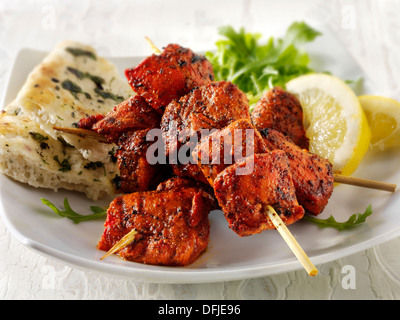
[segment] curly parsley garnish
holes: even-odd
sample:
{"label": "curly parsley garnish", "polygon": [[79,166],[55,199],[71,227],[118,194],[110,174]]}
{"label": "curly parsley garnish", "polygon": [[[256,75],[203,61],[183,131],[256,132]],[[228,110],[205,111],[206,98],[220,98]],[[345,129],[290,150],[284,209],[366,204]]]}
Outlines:
{"label": "curly parsley garnish", "polygon": [[76,224],[81,222],[95,219],[102,218],[107,214],[107,209],[102,208],[97,206],[90,206],[90,208],[93,213],[91,214],[83,215],[78,213],[71,208],[67,198],[64,199],[64,210],[62,210],[56,207],[53,203],[46,199],[42,198],[41,199],[42,203],[46,205],[54,211],[57,215],[71,219]]}
{"label": "curly parsley garnish", "polygon": [[251,108],[261,97],[264,92],[274,86],[280,86],[284,88],[286,82],[296,77],[314,71],[309,65],[310,61],[308,53],[303,50],[303,45],[314,40],[314,39],[322,34],[303,22],[293,22],[288,28],[283,38],[271,38],[265,43],[261,43],[261,34],[247,32],[242,28],[238,31],[234,30],[231,26],[226,26],[219,28],[219,34],[224,37],[216,42],[216,52],[206,52],[206,56],[214,67],[215,80],[225,80],[233,82],[243,91],[247,94]]}
{"label": "curly parsley garnish", "polygon": [[353,214],[347,221],[343,222],[337,222],[332,215],[326,219],[318,219],[314,217],[308,215],[303,217],[303,221],[304,220],[311,222],[317,225],[322,228],[327,227],[334,228],[340,231],[353,228],[365,222],[368,216],[372,215],[372,208],[370,204],[363,214],[359,213]]}

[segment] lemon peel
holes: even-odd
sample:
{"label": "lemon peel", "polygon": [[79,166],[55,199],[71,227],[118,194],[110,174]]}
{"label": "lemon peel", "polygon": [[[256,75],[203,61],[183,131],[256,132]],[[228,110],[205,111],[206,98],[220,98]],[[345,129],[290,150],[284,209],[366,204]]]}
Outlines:
{"label": "lemon peel", "polygon": [[363,95],[359,97],[360,103],[366,115],[371,131],[371,149],[384,151],[386,150],[400,147],[400,102],[390,98],[376,95]]}
{"label": "lemon peel", "polygon": [[327,159],[332,163],[334,172],[344,175],[351,175],[358,167],[369,148],[371,137],[371,133],[366,116],[362,108],[358,98],[349,86],[342,80],[337,77],[331,75],[319,73],[313,73],[298,77],[290,81],[286,85],[286,89],[297,96],[302,106],[304,115],[304,123],[306,134],[310,141],[310,151]]}

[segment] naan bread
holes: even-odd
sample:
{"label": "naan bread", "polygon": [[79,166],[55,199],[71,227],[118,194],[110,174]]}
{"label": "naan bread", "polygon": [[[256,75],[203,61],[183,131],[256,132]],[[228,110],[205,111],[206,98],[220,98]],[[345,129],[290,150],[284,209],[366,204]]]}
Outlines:
{"label": "naan bread", "polygon": [[78,150],[60,138],[55,139],[41,129],[35,121],[24,116],[17,105],[11,104],[0,115],[0,171],[15,180],[37,187],[52,189],[56,191],[60,189],[72,190],[85,193],[87,197],[93,200],[97,200],[109,195],[115,195],[114,180],[118,177],[119,171],[116,164],[112,162],[92,162],[84,158]]}
{"label": "naan bread", "polygon": [[0,114],[0,171],[16,180],[36,187],[49,188],[55,190],[64,189],[82,192],[89,198],[95,200],[117,193],[118,188],[119,168],[113,156],[115,145],[102,143],[95,140],[83,139],[76,136],[55,131],[53,126],[71,127],[83,117],[96,114],[105,114],[120,102],[129,98],[133,93],[126,79],[120,77],[115,66],[97,54],[92,47],[72,41],[64,41],[57,46],[29,75],[14,102],[5,108]]}
{"label": "naan bread", "polygon": [[63,133],[53,130],[53,126],[66,127],[72,127],[80,119],[89,115],[98,114],[106,114],[114,106],[130,97],[133,92],[126,79],[120,77],[115,66],[105,59],[97,55],[96,51],[91,47],[77,42],[63,41],[31,72],[16,99],[16,104],[27,118],[36,121],[44,132],[54,139],[61,137],[68,143],[80,151],[84,157],[91,161],[105,161],[112,146],[92,140],[82,139],[74,135]]}

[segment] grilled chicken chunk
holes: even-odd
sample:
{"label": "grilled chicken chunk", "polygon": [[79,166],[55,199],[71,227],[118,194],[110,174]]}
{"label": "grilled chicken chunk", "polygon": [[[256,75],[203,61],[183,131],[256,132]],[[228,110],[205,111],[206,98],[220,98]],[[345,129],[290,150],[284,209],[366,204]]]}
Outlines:
{"label": "grilled chicken chunk", "polygon": [[110,205],[107,214],[104,232],[98,244],[100,250],[108,251],[126,234],[135,228],[137,233],[133,242],[119,251],[119,256],[126,260],[155,265],[184,266],[193,263],[208,246],[210,229],[208,217],[212,205],[209,199],[209,195],[199,188],[182,186],[174,187],[164,191],[137,192],[117,197]]}
{"label": "grilled chicken chunk", "polygon": [[152,108],[147,103],[141,96],[136,95],[116,106],[108,113],[105,116],[97,115],[81,119],[78,123],[78,127],[95,131],[106,137],[109,143],[114,143],[118,146],[114,155],[116,159],[120,173],[115,180],[115,185],[117,193],[127,193],[141,191],[154,190],[161,179],[166,177],[167,173],[170,171],[168,167],[157,163],[153,165],[148,162],[146,151],[153,142],[147,141],[146,136],[149,130],[160,126],[161,116]]}
{"label": "grilled chicken chunk", "polygon": [[231,164],[238,162],[255,153],[264,153],[269,151],[266,146],[261,134],[255,129],[247,119],[241,119],[233,122],[224,128],[216,131],[205,137],[203,137],[192,153],[193,158],[196,160],[198,165],[211,186],[213,186],[214,180],[218,174]]}
{"label": "grilled chicken chunk", "polygon": [[297,198],[300,204],[310,213],[317,216],[326,206],[333,191],[333,172],[331,163],[327,160],[300,147],[295,144],[289,139],[281,133],[272,129],[261,130],[261,133],[268,149],[273,150],[282,150],[286,153],[289,163],[290,170],[293,176],[294,186],[295,184]]}
{"label": "grilled chicken chunk", "polygon": [[105,116],[101,115],[96,115],[81,119],[77,124],[78,128],[93,130],[105,136],[109,142],[117,143],[120,136],[125,132],[141,130],[149,128],[156,128],[160,126],[161,116],[152,108],[148,105],[144,98],[138,95],[136,95],[116,106],[109,112]]}
{"label": "grilled chicken chunk", "polygon": [[174,176],[168,179],[158,184],[156,191],[167,191],[179,188],[186,187],[193,187],[200,188],[204,185],[192,179],[183,178]]}
{"label": "grilled chicken chunk", "polygon": [[281,132],[290,138],[294,143],[302,148],[307,149],[309,148],[309,141],[305,134],[303,123],[303,111],[300,103],[294,95],[278,87],[275,87],[265,93],[255,106],[251,115],[252,122],[256,129],[261,130],[268,128],[271,128]]}
{"label": "grilled chicken chunk", "polygon": [[207,181],[200,169],[191,157],[191,153],[202,136],[208,135],[212,129],[219,129],[223,128],[232,122],[239,119],[246,119],[250,121],[250,115],[247,97],[238,87],[230,82],[222,81],[218,82],[213,82],[193,90],[188,94],[180,99],[172,101],[167,107],[162,117],[161,124],[162,134],[166,149],[166,154],[175,174],[179,176],[191,177],[197,180],[207,183]]}
{"label": "grilled chicken chunk", "polygon": [[214,75],[212,65],[206,58],[176,44],[169,44],[160,55],[154,54],[143,61],[137,66],[133,68],[126,69],[125,74],[131,87],[136,93],[140,95],[156,110],[161,114],[165,108],[171,101],[189,93],[193,88],[204,85],[214,80]]}
{"label": "grilled chicken chunk", "polygon": [[[248,236],[253,234],[262,232],[263,230],[275,228],[265,212],[267,204],[272,206],[279,215],[284,223],[288,225],[300,220],[304,214],[304,209],[297,201],[293,182],[287,157],[283,151],[277,150],[269,153],[259,154],[255,154],[245,159],[244,161],[236,163],[228,167],[219,174],[214,181],[214,187],[215,195],[222,209],[231,229],[236,232],[239,236]],[[239,170],[249,166],[253,166],[253,170],[249,173],[244,175],[238,174]]]}
{"label": "grilled chicken chunk", "polygon": [[135,132],[131,131],[122,134],[118,141],[118,148],[115,155],[117,159],[118,167],[120,170],[120,179],[118,187],[118,191],[122,193],[129,193],[139,191],[143,191],[154,190],[161,181],[169,176],[170,172],[170,168],[165,164],[156,163],[154,164],[149,163],[147,151],[149,147],[153,142],[146,139],[146,135],[150,129],[136,131]]}
{"label": "grilled chicken chunk", "polygon": [[95,124],[92,129],[114,141],[122,134],[129,131],[134,131],[152,128],[158,128],[161,120],[161,116],[147,104],[143,97],[135,95],[114,108],[100,121]]}
{"label": "grilled chicken chunk", "polygon": [[167,191],[176,189],[181,188],[185,188],[189,187],[193,188],[197,188],[203,191],[203,196],[207,198],[210,204],[210,207],[212,210],[219,209],[218,203],[214,195],[214,190],[208,185],[189,178],[185,178],[174,176],[160,183],[157,187],[156,191]]}

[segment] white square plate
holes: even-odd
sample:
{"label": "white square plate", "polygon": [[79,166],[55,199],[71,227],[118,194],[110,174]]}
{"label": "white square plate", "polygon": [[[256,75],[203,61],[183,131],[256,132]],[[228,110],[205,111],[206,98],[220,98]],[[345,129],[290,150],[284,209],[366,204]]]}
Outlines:
{"label": "white square plate", "polygon": [[[43,189],[36,189],[14,181],[5,176],[0,175],[0,187],[1,215],[11,233],[25,245],[44,254],[73,265],[144,281],[171,283],[195,283],[225,281],[252,278],[294,270],[303,268],[277,232],[271,230],[249,237],[241,238],[229,229],[221,211],[215,211],[210,214],[211,232],[209,248],[195,263],[186,267],[167,267],[153,266],[125,261],[115,256],[100,260],[104,252],[95,248],[103,230],[104,220],[91,221],[74,224],[70,220],[58,217],[40,202],[40,197],[47,198],[61,208],[65,197],[67,197],[73,209],[81,213],[89,212],[89,205],[108,206],[110,199],[95,204],[80,194],[67,191],[54,192]],[[307,254],[315,265],[331,261],[367,248],[400,235],[400,215],[397,211],[400,203],[399,194],[343,185],[338,185],[335,189],[327,207],[318,218],[326,218],[332,214],[339,221],[347,220],[350,215],[357,212],[363,212],[368,205],[372,205],[373,213],[364,224],[352,230],[339,232],[333,229],[322,229],[308,222],[300,221],[289,228]],[[308,49],[318,70],[328,70],[341,78],[354,80],[365,75],[357,64],[329,30],[324,30],[322,37],[316,39]],[[369,153],[354,176],[394,183],[400,182],[400,169],[399,154],[375,154]],[[44,57],[47,53],[29,49],[24,49],[17,55],[3,100],[3,107],[16,97],[28,74]],[[139,57],[109,58],[117,67],[123,76],[124,69],[134,66],[143,59]],[[369,91],[364,87],[364,93]]]}

